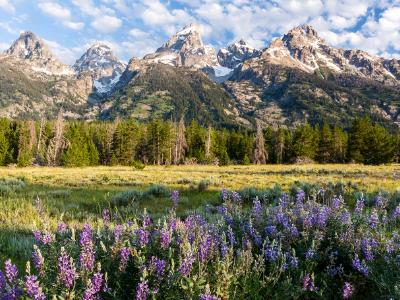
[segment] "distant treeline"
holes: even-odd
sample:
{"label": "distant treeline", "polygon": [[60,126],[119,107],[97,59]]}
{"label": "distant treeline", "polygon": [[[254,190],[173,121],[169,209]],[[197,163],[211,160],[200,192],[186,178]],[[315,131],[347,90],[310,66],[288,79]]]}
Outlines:
{"label": "distant treeline", "polygon": [[182,120],[176,123],[157,120],[144,124],[133,120],[99,121],[89,123],[81,121],[65,121],[60,115],[56,121],[11,121],[7,119],[0,119],[0,165],[16,164],[20,166],[38,165],[49,166],[131,165],[140,168],[147,164],[165,165],[172,164],[217,164],[221,165],[236,164],[292,163],[314,161],[322,163],[341,163],[354,162],[368,164],[379,164],[400,161],[400,133],[390,133],[383,127],[367,118],[357,119],[347,131],[337,126],[331,126],[326,123],[320,126],[311,126],[307,123],[299,126],[294,129],[276,128],[257,126],[257,131],[204,128],[194,121],[187,125]]}

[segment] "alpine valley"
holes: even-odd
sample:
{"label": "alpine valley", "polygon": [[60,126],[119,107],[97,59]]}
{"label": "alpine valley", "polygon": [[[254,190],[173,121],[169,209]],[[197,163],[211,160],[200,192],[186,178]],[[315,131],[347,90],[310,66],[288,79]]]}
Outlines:
{"label": "alpine valley", "polygon": [[24,32],[0,57],[0,116],[12,118],[54,118],[61,110],[66,118],[90,120],[101,119],[130,118],[145,121],[156,118],[176,120],[184,116],[187,122],[195,118],[200,124],[221,127],[253,127],[256,122],[266,125],[291,127],[305,120],[315,124],[325,119],[332,124],[347,126],[357,117],[369,115],[372,119],[392,127],[400,126],[400,60],[378,57],[356,49],[346,50],[332,47],[323,40],[311,26],[303,25],[292,29],[281,38],[276,39],[265,49],[255,49],[242,40],[217,51],[212,46],[204,45],[198,25],[192,24],[178,32],[156,51],[141,58],[133,58],[126,64],[116,57],[107,45],[97,43],[91,47],[71,66],[61,63],[51,52],[43,40],[31,32]]}

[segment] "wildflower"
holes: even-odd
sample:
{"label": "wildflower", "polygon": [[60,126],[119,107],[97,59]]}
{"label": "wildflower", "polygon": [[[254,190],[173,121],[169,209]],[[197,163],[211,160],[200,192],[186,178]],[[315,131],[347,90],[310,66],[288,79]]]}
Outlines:
{"label": "wildflower", "polygon": [[266,259],[268,261],[275,262],[277,259],[279,255],[279,250],[278,252],[277,246],[273,245],[269,245],[271,246],[267,246],[265,253]]}
{"label": "wildflower", "polygon": [[310,248],[310,250],[309,248],[305,254],[305,257],[308,259],[313,259],[315,255],[315,251],[314,250]]}
{"label": "wildflower", "polygon": [[83,298],[81,299],[86,300],[94,300],[99,298],[97,297],[96,297],[101,290],[101,288],[103,284],[103,274],[101,273],[95,273],[92,278],[89,282],[84,292]]}
{"label": "wildflower", "polygon": [[6,279],[3,272],[1,270],[0,273],[0,291],[4,289],[6,286]]}
{"label": "wildflower", "polygon": [[131,253],[129,248],[125,247],[123,247],[120,251],[120,259],[121,257],[119,269],[121,272],[125,271],[127,265],[129,260],[130,254]]}
{"label": "wildflower", "polygon": [[32,275],[28,276],[26,276],[25,287],[27,293],[29,297],[33,298],[35,300],[45,300],[45,296],[41,289],[36,276]]}
{"label": "wildflower", "polygon": [[37,270],[41,270],[41,267],[42,269],[44,263],[44,259],[40,250],[35,244],[34,246],[34,250],[32,254],[32,258],[33,262],[34,265]]}
{"label": "wildflower", "polygon": [[136,300],[146,300],[148,297],[149,292],[149,288],[147,284],[147,282],[143,282],[139,283],[136,289]]}
{"label": "wildflower", "polygon": [[225,203],[228,199],[228,191],[226,189],[222,189],[221,194],[221,198]]}
{"label": "wildflower", "polygon": [[276,228],[276,226],[274,225],[268,225],[265,229],[266,234],[270,236],[275,235],[277,231]]}
{"label": "wildflower", "polygon": [[339,197],[333,197],[331,201],[332,205],[333,210],[334,209],[338,209],[342,206],[343,202],[343,200]]}
{"label": "wildflower", "polygon": [[175,210],[178,206],[180,197],[179,192],[180,191],[175,190],[173,191],[172,191],[171,195],[171,199],[173,202],[173,207]]}
{"label": "wildflower", "polygon": [[59,224],[58,222],[57,231],[57,232],[61,234],[66,232],[67,230],[67,226],[64,222],[60,222]]}
{"label": "wildflower", "polygon": [[82,247],[92,243],[92,232],[90,226],[91,225],[85,224],[82,231],[80,235],[80,244]]}
{"label": "wildflower", "polygon": [[106,224],[110,222],[110,211],[107,209],[103,209],[102,214],[102,218],[104,223]]}
{"label": "wildflower", "polygon": [[11,260],[9,258],[5,263],[5,275],[6,277],[10,283],[14,283],[18,275],[18,270],[16,266],[17,265],[12,264]]}
{"label": "wildflower", "polygon": [[381,208],[384,207],[384,198],[380,195],[378,195],[375,199],[375,205],[377,208]]}
{"label": "wildflower", "polygon": [[149,240],[149,233],[146,229],[140,228],[136,230],[135,233],[137,237],[138,245],[139,243],[140,247],[144,247],[148,244]]}
{"label": "wildflower", "polygon": [[342,224],[349,224],[351,220],[351,216],[349,212],[346,210],[344,211],[343,211],[340,217],[340,222],[341,220]]}
{"label": "wildflower", "polygon": [[212,236],[207,234],[202,240],[199,246],[199,258],[200,262],[204,262],[207,258],[209,254],[213,244],[213,240]]}
{"label": "wildflower", "polygon": [[398,220],[396,219],[400,219],[400,203],[395,209],[393,213],[393,219]]}
{"label": "wildflower", "polygon": [[324,228],[326,225],[329,218],[330,212],[330,208],[328,207],[323,207],[318,213],[316,218],[317,218],[316,222],[317,224],[320,228]]}
{"label": "wildflower", "polygon": [[360,212],[361,214],[364,208],[365,204],[365,203],[364,199],[360,199],[358,200],[357,201],[355,211],[355,212],[360,214]]}
{"label": "wildflower", "polygon": [[85,224],[83,230],[80,235],[80,244],[82,248],[81,249],[80,259],[81,269],[89,271],[93,270],[95,261],[95,254],[93,246],[92,233],[90,226],[87,224]]}
{"label": "wildflower", "polygon": [[314,282],[311,276],[307,273],[303,278],[303,289],[307,291],[315,291],[315,287]]}
{"label": "wildflower", "polygon": [[216,296],[212,295],[208,293],[207,294],[203,294],[200,296],[200,300],[218,300],[221,299]]}
{"label": "wildflower", "polygon": [[368,276],[369,271],[367,266],[364,261],[362,263],[360,260],[358,256],[359,255],[356,255],[352,262],[352,265],[354,269],[358,271],[365,276]]}
{"label": "wildflower", "polygon": [[342,294],[344,299],[349,299],[352,295],[354,292],[354,288],[350,283],[346,282],[345,282],[343,287]]}
{"label": "wildflower", "polygon": [[35,240],[37,243],[41,243],[42,241],[42,232],[37,230],[35,230],[34,232],[33,230],[33,235]]}
{"label": "wildflower", "polygon": [[306,196],[304,190],[301,190],[297,192],[295,196],[295,199],[297,204],[301,204],[305,199]]}
{"label": "wildflower", "polygon": [[371,228],[374,229],[378,226],[379,222],[379,217],[377,211],[374,209],[371,213],[370,217],[369,218],[368,222]]}
{"label": "wildflower", "polygon": [[116,243],[118,243],[122,235],[123,231],[123,226],[119,224],[115,226],[114,231],[114,238]]}
{"label": "wildflower", "polygon": [[194,262],[193,258],[185,258],[182,262],[178,270],[181,275],[184,276],[188,276],[190,274],[193,262]]}
{"label": "wildflower", "polygon": [[42,241],[44,245],[47,245],[53,242],[53,237],[51,233],[45,233],[44,235],[43,233],[42,240]]}
{"label": "wildflower", "polygon": [[162,277],[164,274],[166,266],[166,261],[158,258],[154,256],[152,256],[149,265],[149,269],[159,277]]}
{"label": "wildflower", "polygon": [[171,242],[171,235],[169,231],[164,229],[160,231],[160,240],[161,248],[164,249],[168,249],[169,246]]}
{"label": "wildflower", "polygon": [[263,210],[262,205],[257,196],[253,201],[252,215],[258,220],[260,220],[262,217]]}
{"label": "wildflower", "polygon": [[68,255],[64,249],[65,248],[61,248],[61,255],[58,259],[58,272],[59,280],[63,283],[66,288],[70,289],[73,287],[77,275],[75,265],[72,258]]}

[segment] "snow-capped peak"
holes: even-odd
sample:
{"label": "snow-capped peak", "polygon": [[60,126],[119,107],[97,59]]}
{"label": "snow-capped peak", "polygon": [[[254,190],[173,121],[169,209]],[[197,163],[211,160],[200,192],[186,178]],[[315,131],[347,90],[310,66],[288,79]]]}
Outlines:
{"label": "snow-capped peak", "polygon": [[221,65],[229,68],[233,69],[235,68],[246,60],[252,58],[259,56],[261,53],[261,51],[251,46],[242,39],[230,45],[226,48],[221,49],[218,53],[218,60]]}
{"label": "snow-capped peak", "polygon": [[22,33],[19,37],[11,46],[6,52],[8,56],[28,61],[30,66],[32,70],[38,73],[42,73],[48,75],[56,75],[60,76],[65,75],[74,75],[75,73],[70,67],[58,61],[57,59],[49,49],[43,40],[37,36],[32,32],[28,31]]}
{"label": "snow-capped peak", "polygon": [[104,94],[109,92],[118,81],[121,75],[127,66],[115,56],[109,46],[105,44],[97,42],[90,47],[82,57],[77,60],[73,67],[78,74],[85,72],[89,72],[92,76],[94,85],[99,94]]}

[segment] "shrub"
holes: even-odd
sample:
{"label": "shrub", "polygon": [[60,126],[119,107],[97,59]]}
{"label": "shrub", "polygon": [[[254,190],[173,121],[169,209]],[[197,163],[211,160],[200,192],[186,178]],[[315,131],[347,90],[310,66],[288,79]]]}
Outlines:
{"label": "shrub", "polygon": [[202,180],[198,183],[197,188],[197,189],[199,192],[203,192],[207,190],[210,184],[210,181],[208,180]]}
{"label": "shrub", "polygon": [[143,197],[143,192],[138,190],[127,190],[129,191],[124,191],[116,194],[111,198],[110,203],[113,206],[119,207],[118,206],[124,207],[130,205],[135,201],[140,201]]}
{"label": "shrub", "polygon": [[143,198],[152,198],[150,197],[160,198],[169,197],[171,193],[170,189],[164,185],[157,184],[153,184],[155,185],[152,185],[145,190],[143,194]]}

